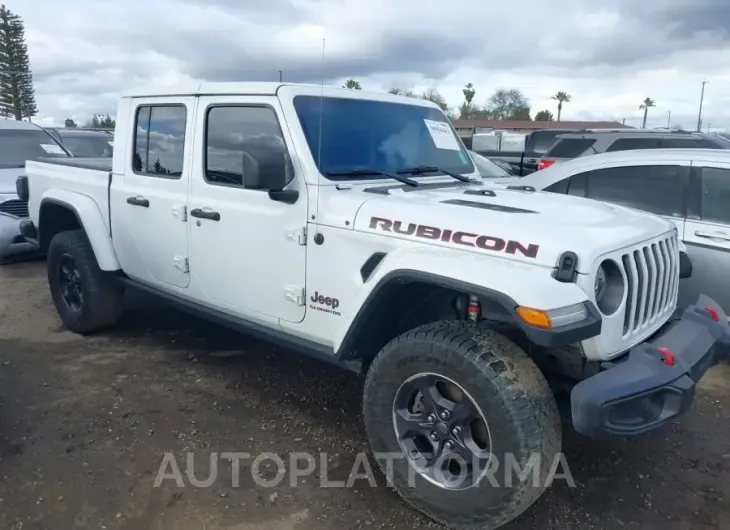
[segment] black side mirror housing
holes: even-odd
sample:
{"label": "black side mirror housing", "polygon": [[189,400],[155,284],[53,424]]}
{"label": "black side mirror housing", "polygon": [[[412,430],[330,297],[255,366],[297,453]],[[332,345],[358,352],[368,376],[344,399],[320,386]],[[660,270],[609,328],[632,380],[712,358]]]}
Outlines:
{"label": "black side mirror housing", "polygon": [[680,279],[690,278],[692,274],[693,269],[691,260],[686,252],[680,251],[680,257],[679,264],[680,270],[679,275]]}
{"label": "black side mirror housing", "polygon": [[280,148],[269,146],[255,147],[251,149],[242,151],[243,183],[244,187],[248,189],[271,191],[280,191],[290,182],[291,166],[285,150]]}
{"label": "black side mirror housing", "polygon": [[16,179],[16,192],[19,198],[24,202],[28,202],[29,198],[29,187],[28,180],[27,176],[21,176]]}

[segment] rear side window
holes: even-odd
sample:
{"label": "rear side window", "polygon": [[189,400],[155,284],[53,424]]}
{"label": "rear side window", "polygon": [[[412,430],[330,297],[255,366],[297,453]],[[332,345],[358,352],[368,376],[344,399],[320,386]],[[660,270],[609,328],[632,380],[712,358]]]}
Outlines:
{"label": "rear side window", "polygon": [[527,151],[538,153],[545,153],[558,141],[557,136],[565,133],[557,132],[547,132],[533,133],[529,139],[529,144],[526,148]]}
{"label": "rear side window", "polygon": [[602,169],[591,171],[588,175],[587,194],[589,198],[630,207],[661,215],[669,216],[684,217],[685,204],[684,195],[684,176],[687,169],[681,166],[659,165],[661,166],[628,166]]}
{"label": "rear side window", "polygon": [[547,151],[545,155],[547,157],[562,158],[573,158],[577,157],[592,146],[595,143],[596,139],[574,138],[565,138],[560,140]]}
{"label": "rear side window", "polygon": [[714,222],[726,225],[730,225],[730,169],[704,167],[702,170],[701,177],[702,186],[700,212],[700,218],[704,221]]}
{"label": "rear side window", "polygon": [[698,149],[713,148],[717,148],[717,146],[706,140],[699,138],[668,138],[660,140],[660,148],[693,148]]}
{"label": "rear side window", "polygon": [[606,152],[647,149],[655,149],[659,148],[659,138],[621,138],[614,141],[606,150]]}
{"label": "rear side window", "polygon": [[132,162],[132,166],[135,173],[151,176],[167,178],[181,178],[183,166],[186,125],[186,107],[182,105],[169,105],[167,106],[142,106],[138,107],[135,123],[135,148]]}

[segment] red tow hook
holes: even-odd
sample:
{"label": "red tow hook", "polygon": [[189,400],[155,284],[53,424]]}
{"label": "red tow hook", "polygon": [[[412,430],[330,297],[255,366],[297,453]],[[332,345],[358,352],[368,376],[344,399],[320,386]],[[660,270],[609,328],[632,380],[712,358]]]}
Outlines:
{"label": "red tow hook", "polygon": [[658,347],[657,349],[662,355],[662,362],[666,365],[671,366],[675,366],[675,357],[672,351],[665,347]]}
{"label": "red tow hook", "polygon": [[719,322],[719,314],[717,310],[715,308],[711,307],[704,307],[705,311],[707,311],[711,319],[716,322]]}

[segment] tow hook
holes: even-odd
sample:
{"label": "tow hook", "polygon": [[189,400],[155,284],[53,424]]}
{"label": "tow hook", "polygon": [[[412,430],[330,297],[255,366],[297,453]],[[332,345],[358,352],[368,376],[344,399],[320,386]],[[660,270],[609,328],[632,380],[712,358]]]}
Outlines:
{"label": "tow hook", "polygon": [[661,354],[661,359],[664,364],[668,366],[674,366],[676,361],[675,362],[675,357],[672,351],[665,347],[659,347],[655,349]]}

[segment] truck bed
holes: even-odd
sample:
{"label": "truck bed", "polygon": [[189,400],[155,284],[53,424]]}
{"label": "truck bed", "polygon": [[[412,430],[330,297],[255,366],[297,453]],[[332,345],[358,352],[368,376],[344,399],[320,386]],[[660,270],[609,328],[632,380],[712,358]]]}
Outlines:
{"label": "truck bed", "polygon": [[39,158],[38,161],[45,163],[54,164],[92,170],[111,172],[112,170],[112,157],[92,158],[71,157],[73,158]]}

